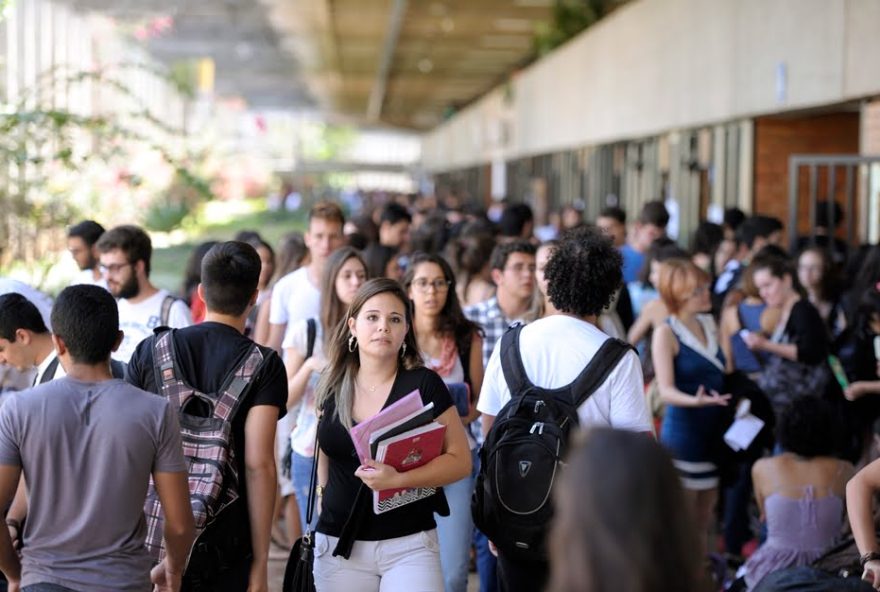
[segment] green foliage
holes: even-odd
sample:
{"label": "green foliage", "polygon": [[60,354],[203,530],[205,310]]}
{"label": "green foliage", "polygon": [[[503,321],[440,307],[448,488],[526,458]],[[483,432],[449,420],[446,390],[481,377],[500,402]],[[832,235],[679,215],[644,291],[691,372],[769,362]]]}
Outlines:
{"label": "green foliage", "polygon": [[[200,159],[180,149],[173,151],[169,148],[185,146],[185,133],[154,116],[140,98],[116,78],[116,74],[132,69],[141,69],[168,79],[162,72],[144,64],[120,64],[111,68],[67,74],[60,68],[51,69],[39,77],[33,88],[28,89],[8,111],[0,114],[0,161],[8,165],[0,168],[0,210],[7,214],[0,221],[0,263],[15,260],[36,261],[56,241],[47,237],[85,212],[94,218],[97,213],[92,206],[100,196],[93,195],[91,204],[78,203],[85,211],[78,211],[70,192],[84,187],[89,177],[98,171],[117,170],[119,178],[113,189],[121,199],[134,199],[134,191],[142,190],[142,179],[128,172],[127,168],[134,152],[156,154],[175,171],[172,184],[153,205],[146,204],[140,211],[152,227],[165,229],[180,221],[200,201],[210,197],[210,185],[190,167]],[[114,93],[132,107],[129,112],[110,115],[85,115],[68,110],[44,106],[40,99],[57,95],[59,89],[70,89],[85,83]],[[172,83],[180,91],[181,84]]]}
{"label": "green foliage", "polygon": [[170,66],[169,79],[181,95],[190,98],[194,98],[196,94],[196,90],[198,73],[198,62],[194,60],[186,60],[176,62]]}
{"label": "green foliage", "polygon": [[357,133],[353,128],[342,126],[320,123],[315,123],[305,127],[302,136],[302,154],[306,159],[316,161],[326,161],[335,159],[342,155],[353,144],[357,137]]}
{"label": "green foliage", "polygon": [[169,232],[180,226],[183,221],[190,212],[189,206],[181,203],[168,203],[154,202],[147,210],[144,217],[144,225],[151,230],[165,232]]}
{"label": "green foliage", "polygon": [[174,180],[163,196],[156,199],[148,208],[144,217],[144,224],[148,229],[165,232],[169,232],[181,226],[185,218],[194,212],[198,203],[211,197],[210,187],[205,180],[195,175],[186,168],[181,167],[177,169]]}
{"label": "green foliage", "polygon": [[[305,232],[307,215],[305,210],[294,212],[266,210],[264,202],[252,201],[255,207],[254,211],[244,212],[238,211],[227,219],[216,223],[205,223],[201,221],[207,217],[194,212],[185,219],[193,224],[189,228],[189,238],[186,243],[153,250],[151,280],[159,287],[174,291],[179,289],[182,279],[182,262],[186,261],[192,249],[201,242],[211,240],[230,240],[241,230],[257,230],[265,240],[274,246],[279,244],[282,236],[292,231]],[[204,210],[208,206],[220,206],[220,209],[228,210],[228,204],[220,201],[197,205],[196,211]]]}
{"label": "green foliage", "polygon": [[549,23],[542,23],[536,28],[535,39],[535,50],[538,57],[544,56],[584,30],[602,18],[614,8],[626,0],[557,0],[554,9],[553,21]]}

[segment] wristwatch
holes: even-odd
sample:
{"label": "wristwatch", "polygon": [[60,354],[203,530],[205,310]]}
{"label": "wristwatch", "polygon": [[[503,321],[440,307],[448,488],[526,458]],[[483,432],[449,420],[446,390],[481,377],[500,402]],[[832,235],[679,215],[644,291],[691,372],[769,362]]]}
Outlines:
{"label": "wristwatch", "polygon": [[[321,485],[316,485],[315,489],[317,497],[323,497],[325,489],[325,486]],[[877,556],[880,557],[880,555]]]}
{"label": "wristwatch", "polygon": [[871,561],[880,560],[880,552],[870,552],[864,554],[860,556],[860,564],[863,569],[865,564]]}

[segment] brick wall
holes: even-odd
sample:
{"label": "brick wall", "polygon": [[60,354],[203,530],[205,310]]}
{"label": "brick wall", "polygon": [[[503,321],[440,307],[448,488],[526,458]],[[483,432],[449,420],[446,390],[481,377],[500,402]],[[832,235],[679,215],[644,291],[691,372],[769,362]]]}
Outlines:
{"label": "brick wall", "polygon": [[[858,111],[818,115],[791,117],[764,117],[755,119],[754,152],[754,212],[778,217],[788,226],[789,169],[789,156],[793,154],[858,154],[860,117]],[[809,230],[809,175],[806,168],[801,168],[800,176],[799,217],[798,234]],[[839,167],[835,179],[835,199],[844,206],[845,171]],[[820,170],[817,195],[819,200],[828,198],[828,183],[827,172]]]}

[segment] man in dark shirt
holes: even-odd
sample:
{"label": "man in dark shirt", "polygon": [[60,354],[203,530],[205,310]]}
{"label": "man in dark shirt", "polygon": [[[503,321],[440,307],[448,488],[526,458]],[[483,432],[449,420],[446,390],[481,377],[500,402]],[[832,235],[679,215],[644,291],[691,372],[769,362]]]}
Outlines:
{"label": "man in dark shirt", "polygon": [[[232,421],[233,445],[239,474],[244,476],[239,485],[239,493],[243,499],[241,504],[246,510],[235,517],[236,524],[224,526],[224,537],[230,527],[233,533],[249,534],[251,551],[221,571],[218,565],[217,583],[211,590],[224,591],[268,591],[267,572],[270,534],[277,483],[274,455],[274,441],[277,420],[286,413],[287,385],[283,364],[275,352],[265,348],[266,361],[256,375]],[[253,342],[243,335],[246,319],[256,301],[261,262],[256,250],[246,243],[232,241],[216,245],[203,257],[201,282],[197,290],[206,303],[207,313],[203,323],[175,331],[173,337],[177,363],[188,384],[202,392],[211,393],[220,391],[229,372],[238,366],[250,352]],[[159,392],[153,358],[154,337],[140,343],[128,366],[127,381],[152,392]]]}

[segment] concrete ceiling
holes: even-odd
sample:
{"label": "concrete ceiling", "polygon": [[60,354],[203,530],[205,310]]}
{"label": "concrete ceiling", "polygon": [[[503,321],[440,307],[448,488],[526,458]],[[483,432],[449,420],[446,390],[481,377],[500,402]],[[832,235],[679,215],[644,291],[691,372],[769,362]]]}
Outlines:
{"label": "concrete ceiling", "polygon": [[94,10],[122,21],[136,21],[158,16],[172,16],[172,28],[145,41],[150,52],[166,62],[211,56],[216,66],[216,93],[242,97],[255,107],[298,108],[318,107],[331,118],[342,118],[356,123],[381,124],[413,129],[428,129],[443,121],[444,114],[479,97],[532,55],[535,24],[551,19],[553,0],[61,0],[81,10]]}

